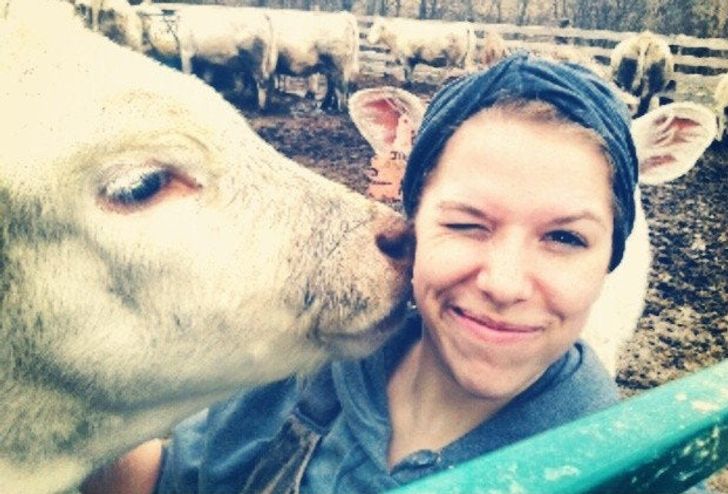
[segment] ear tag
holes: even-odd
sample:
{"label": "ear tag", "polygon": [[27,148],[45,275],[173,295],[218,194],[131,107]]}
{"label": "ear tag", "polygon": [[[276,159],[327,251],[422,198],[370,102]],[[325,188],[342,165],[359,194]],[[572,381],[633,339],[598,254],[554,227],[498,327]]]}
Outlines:
{"label": "ear tag", "polygon": [[366,173],[370,181],[367,191],[367,195],[376,200],[392,201],[401,199],[401,182],[405,168],[408,154],[411,149],[415,130],[410,118],[405,113],[399,116],[392,145],[386,156],[378,155],[372,158],[370,166]]}

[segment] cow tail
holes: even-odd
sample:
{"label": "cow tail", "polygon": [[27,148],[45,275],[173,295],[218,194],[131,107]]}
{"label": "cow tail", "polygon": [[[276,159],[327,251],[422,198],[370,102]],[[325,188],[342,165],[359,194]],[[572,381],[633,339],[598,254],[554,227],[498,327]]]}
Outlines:
{"label": "cow tail", "polygon": [[264,59],[261,64],[264,69],[265,77],[269,79],[274,77],[278,59],[278,38],[274,26],[274,22],[270,15],[266,13],[265,18],[267,19],[268,35],[268,48],[265,52]]}
{"label": "cow tail", "polygon": [[464,62],[464,68],[467,70],[472,70],[475,64],[477,47],[477,39],[474,26],[470,23],[468,23],[467,36],[467,49]]}
{"label": "cow tail", "polygon": [[352,41],[350,48],[349,59],[351,63],[347,76],[347,82],[356,79],[360,70],[359,62],[360,50],[360,36],[357,18],[353,14],[349,13],[349,21],[350,38]]}

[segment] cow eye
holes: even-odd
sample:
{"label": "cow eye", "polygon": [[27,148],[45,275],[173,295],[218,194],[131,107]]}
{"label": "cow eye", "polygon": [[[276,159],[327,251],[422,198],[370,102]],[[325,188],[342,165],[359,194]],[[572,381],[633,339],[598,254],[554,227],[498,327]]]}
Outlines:
{"label": "cow eye", "polygon": [[153,166],[129,170],[113,178],[99,191],[99,199],[106,208],[122,212],[128,212],[141,209],[151,205],[169,196],[183,196],[193,192],[200,186],[187,177],[181,175],[169,167]]}

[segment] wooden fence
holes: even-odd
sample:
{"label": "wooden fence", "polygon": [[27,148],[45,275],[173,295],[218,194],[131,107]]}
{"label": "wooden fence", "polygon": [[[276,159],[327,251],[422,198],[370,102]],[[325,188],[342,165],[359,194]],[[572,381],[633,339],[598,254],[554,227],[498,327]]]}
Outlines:
{"label": "wooden fence", "polygon": [[[700,38],[682,35],[665,36],[675,57],[677,90],[673,95],[676,100],[689,100],[708,105],[713,105],[713,92],[722,74],[728,72],[728,39]],[[539,26],[518,26],[510,24],[481,24],[475,23],[479,52],[482,48],[485,33],[495,31],[501,34],[509,48],[521,48],[531,51],[553,52],[558,40],[575,49],[603,66],[608,66],[612,49],[620,41],[638,33]],[[388,73],[397,78],[402,78],[402,70],[387,51],[383,45],[370,45],[366,38],[374,17],[359,16],[360,36],[360,63],[362,74],[380,76]],[[419,64],[415,71],[415,79],[435,84],[444,77],[443,69],[437,69]],[[421,21],[425,30],[426,23],[443,21]]]}
{"label": "wooden fence", "polygon": [[[608,64],[612,48],[620,41],[637,34],[632,32],[619,32],[538,26],[518,26],[510,24],[481,24],[475,23],[479,49],[481,49],[485,33],[492,31],[500,33],[510,48],[524,48],[536,51],[547,50],[557,44],[558,39],[564,40],[584,54],[603,64]],[[728,71],[728,40],[716,38],[699,38],[682,35],[664,37],[668,42],[675,57],[676,71],[686,73],[699,73],[705,75],[715,75]],[[359,16],[362,57],[366,60],[385,60],[381,46],[372,46],[365,39],[373,21],[373,17]],[[421,21],[425,30],[427,23],[446,21]]]}

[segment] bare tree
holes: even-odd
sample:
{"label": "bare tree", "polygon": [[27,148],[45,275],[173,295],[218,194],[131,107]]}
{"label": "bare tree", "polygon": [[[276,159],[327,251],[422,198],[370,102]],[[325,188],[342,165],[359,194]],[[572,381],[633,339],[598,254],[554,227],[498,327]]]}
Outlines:
{"label": "bare tree", "polygon": [[370,16],[374,15],[376,12],[376,7],[377,5],[376,0],[366,0],[366,14]]}
{"label": "bare tree", "polygon": [[495,6],[497,15],[496,16],[496,22],[499,23],[503,22],[503,17],[502,0],[492,0],[492,5],[494,5]]}
{"label": "bare tree", "polygon": [[430,0],[430,13],[429,17],[432,19],[440,18],[441,17],[441,13],[439,11],[439,7],[438,0]]}
{"label": "bare tree", "polygon": [[472,23],[475,19],[473,0],[463,0],[464,11],[463,16],[464,19]]}
{"label": "bare tree", "polygon": [[402,3],[401,0],[395,0],[394,6],[395,8],[395,13],[394,15],[398,17],[400,16],[401,12]]}
{"label": "bare tree", "polygon": [[528,21],[528,16],[529,0],[518,0],[517,7],[517,11],[516,24],[521,25],[525,25]]}
{"label": "bare tree", "polygon": [[387,16],[388,8],[388,4],[387,0],[379,0],[378,13],[381,16]]}

